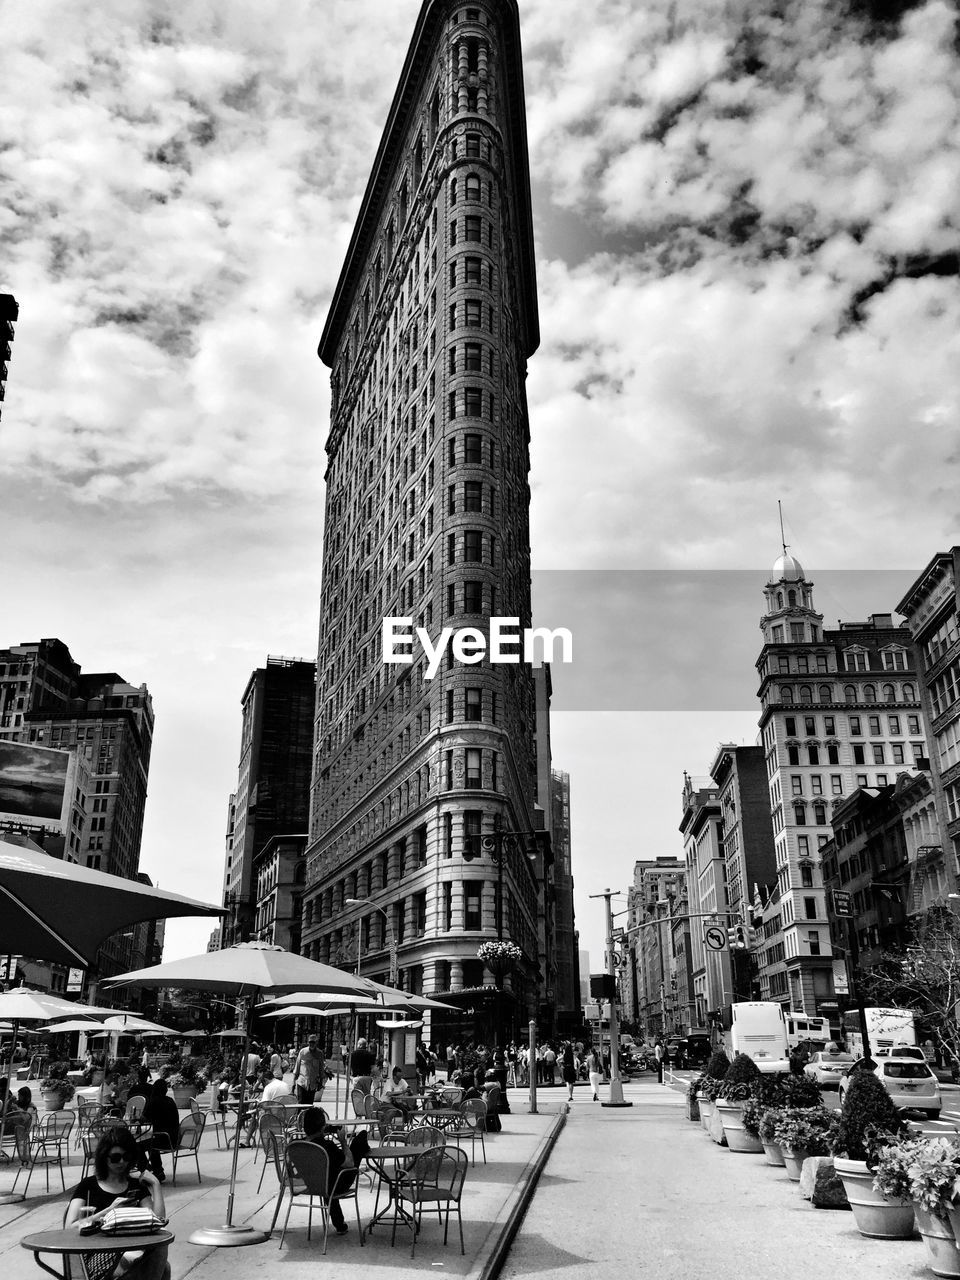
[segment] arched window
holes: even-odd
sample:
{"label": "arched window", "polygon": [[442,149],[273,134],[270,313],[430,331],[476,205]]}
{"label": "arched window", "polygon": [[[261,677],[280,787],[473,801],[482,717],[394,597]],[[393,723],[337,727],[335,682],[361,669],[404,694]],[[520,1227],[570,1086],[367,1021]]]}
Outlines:
{"label": "arched window", "polygon": [[864,685],[864,701],[867,703],[876,703],[877,699],[875,686],[871,684]]}
{"label": "arched window", "polygon": [[903,685],[903,701],[913,701],[915,697],[914,685],[908,683]]}
{"label": "arched window", "polygon": [[457,178],[452,178],[450,182],[449,197],[449,201],[450,205],[455,205],[457,201]]}
{"label": "arched window", "polygon": [[788,591],[788,604],[792,607],[796,605],[796,591],[792,589]]}
{"label": "arched window", "polygon": [[794,698],[792,686],[780,686],[780,700],[785,703],[793,703]]}
{"label": "arched window", "polygon": [[894,703],[896,700],[896,694],[895,687],[891,684],[884,684],[882,687],[882,691],[883,701],[887,703]]}
{"label": "arched window", "polygon": [[480,202],[481,198],[481,182],[479,176],[475,174],[471,174],[466,177],[465,188],[465,193],[467,200]]}
{"label": "arched window", "polygon": [[812,691],[810,686],[802,685],[799,690],[799,700],[801,704],[811,704],[813,700],[812,697]]}
{"label": "arched window", "polygon": [[846,704],[854,704],[857,700],[857,692],[854,686],[848,685],[844,687],[844,699]]}
{"label": "arched window", "polygon": [[833,698],[832,689],[832,685],[820,685],[818,688],[818,695],[820,703],[827,703],[832,702]]}
{"label": "arched window", "polygon": [[777,604],[778,608],[783,608],[784,600],[783,593],[778,591],[777,596]]}

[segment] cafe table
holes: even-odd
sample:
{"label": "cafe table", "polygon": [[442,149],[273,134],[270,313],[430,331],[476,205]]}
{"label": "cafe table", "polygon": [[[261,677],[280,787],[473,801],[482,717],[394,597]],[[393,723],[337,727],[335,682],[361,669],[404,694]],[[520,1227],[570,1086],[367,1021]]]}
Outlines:
{"label": "cafe table", "polygon": [[[57,1280],[71,1280],[70,1259],[77,1258],[84,1277],[88,1275],[84,1259],[105,1252],[115,1252],[118,1256],[129,1251],[149,1251],[174,1241],[174,1233],[164,1230],[137,1235],[107,1236],[97,1232],[87,1235],[80,1234],[77,1224],[73,1226],[36,1232],[23,1237],[20,1242],[22,1247],[32,1251],[37,1265]],[[42,1254],[60,1254],[61,1270],[57,1270],[42,1259]]]}
{"label": "cafe table", "polygon": [[383,1145],[370,1147],[363,1157],[375,1166],[382,1180],[388,1187],[388,1199],[384,1209],[377,1213],[364,1230],[365,1235],[394,1208],[398,1216],[402,1216],[408,1225],[414,1226],[413,1218],[400,1204],[395,1204],[394,1179],[397,1175],[398,1169],[392,1178],[384,1172],[383,1164],[391,1160],[396,1166],[405,1161],[411,1161],[431,1148],[420,1145],[406,1145],[402,1143],[391,1143]]}

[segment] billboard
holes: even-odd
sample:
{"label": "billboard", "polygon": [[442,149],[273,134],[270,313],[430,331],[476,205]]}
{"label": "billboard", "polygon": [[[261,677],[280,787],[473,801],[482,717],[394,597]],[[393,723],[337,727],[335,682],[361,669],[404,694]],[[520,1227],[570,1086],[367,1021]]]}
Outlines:
{"label": "billboard", "polygon": [[70,752],[14,742],[0,742],[0,823],[55,828],[62,833],[66,831],[69,819],[75,769],[75,756]]}

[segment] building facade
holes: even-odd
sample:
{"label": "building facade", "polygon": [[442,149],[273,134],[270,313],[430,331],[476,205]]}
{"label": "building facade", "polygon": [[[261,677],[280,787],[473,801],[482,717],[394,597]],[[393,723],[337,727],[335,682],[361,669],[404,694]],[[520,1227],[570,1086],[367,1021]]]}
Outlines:
{"label": "building facade", "polygon": [[[681,1010],[688,1000],[676,961],[676,926],[687,911],[686,869],[684,861],[672,856],[659,856],[651,860],[639,860],[635,863],[633,881],[628,893],[626,940],[626,979],[621,969],[621,988],[628,983],[634,986],[628,1006],[635,1009],[634,1018],[642,1035],[651,1036],[671,1033],[682,1018]],[[686,971],[692,974],[692,968],[688,961]]]}
{"label": "building facade", "polygon": [[[239,941],[271,935],[276,918],[279,867],[258,868],[258,860],[272,839],[305,834],[308,826],[317,668],[312,661],[270,656],[265,666],[252,672],[242,696],[241,750],[236,791],[230,796],[224,878],[224,905],[229,910],[220,927],[220,945],[225,947]],[[298,883],[302,886],[305,873],[301,868]],[[304,849],[301,845],[300,860],[302,869]],[[282,931],[289,936],[288,925]]]}
{"label": "building facade", "polygon": [[539,342],[518,12],[515,0],[428,0],[422,6],[321,340],[319,354],[331,370],[332,406],[329,436],[314,761],[302,946],[317,959],[359,952],[364,973],[386,979],[395,953],[397,979],[406,989],[440,995],[465,1009],[449,1035],[473,1035],[495,977],[477,957],[478,944],[502,936],[520,946],[524,960],[503,980],[509,994],[497,1003],[507,1025],[487,1031],[506,1035],[537,1014],[543,992],[538,933],[540,884],[523,837],[537,829],[536,706],[530,666],[461,661],[450,649],[434,671],[419,644],[407,646],[402,664],[383,661],[383,618],[405,618],[435,639],[442,627],[473,628],[485,638],[495,615],[530,625],[527,363]]}
{"label": "building facade", "polygon": [[825,630],[813,599],[813,587],[798,561],[783,550],[764,589],[766,609],[760,623],[764,644],[758,661],[761,739],[767,771],[769,803],[776,857],[777,887],[765,931],[776,915],[781,935],[773,947],[784,949],[775,969],[760,968],[761,995],[808,1014],[836,1014],[827,905],[820,859],[822,846],[831,838],[832,808],[860,787],[886,787],[899,771],[926,763],[927,751],[914,646],[907,626],[895,626],[891,614],[875,614],[866,622],[841,623],[836,630]]}
{"label": "building facade", "polygon": [[707,1013],[732,999],[731,953],[728,948],[717,949],[706,944],[706,933],[709,926],[721,929],[724,936],[730,922],[723,818],[717,784],[711,779],[695,779],[685,773],[680,830],[684,844],[685,884],[688,906],[690,938],[686,968],[693,999],[685,1011],[685,1030],[705,1029]]}
{"label": "building facade", "polygon": [[16,299],[10,294],[0,293],[0,416],[2,416],[2,407],[5,396],[5,390],[12,345],[15,335],[15,325],[19,315],[19,308]]}
{"label": "building facade", "polygon": [[[61,835],[24,829],[47,852],[107,873],[131,879],[139,877],[140,853],[154,725],[152,701],[146,685],[133,686],[115,672],[84,674],[64,644],[55,638],[0,649],[0,741],[28,743],[68,753],[76,759],[74,802],[68,827]],[[155,952],[155,935],[133,928],[106,940],[94,966],[99,978],[146,965],[145,951]],[[51,986],[59,990],[62,974],[51,966]]]}

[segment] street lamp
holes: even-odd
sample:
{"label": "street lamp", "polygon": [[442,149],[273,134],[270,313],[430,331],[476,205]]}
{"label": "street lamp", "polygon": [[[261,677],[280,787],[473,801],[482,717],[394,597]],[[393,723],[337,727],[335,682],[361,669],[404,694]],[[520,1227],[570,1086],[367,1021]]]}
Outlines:
{"label": "street lamp", "polygon": [[[390,959],[390,985],[394,987],[398,986],[398,960],[396,940],[392,920],[388,912],[368,898],[345,898],[345,905],[367,905],[382,915],[386,923],[386,928]],[[361,952],[360,935],[360,924],[358,920],[357,931],[357,957],[356,974],[360,975]]]}

